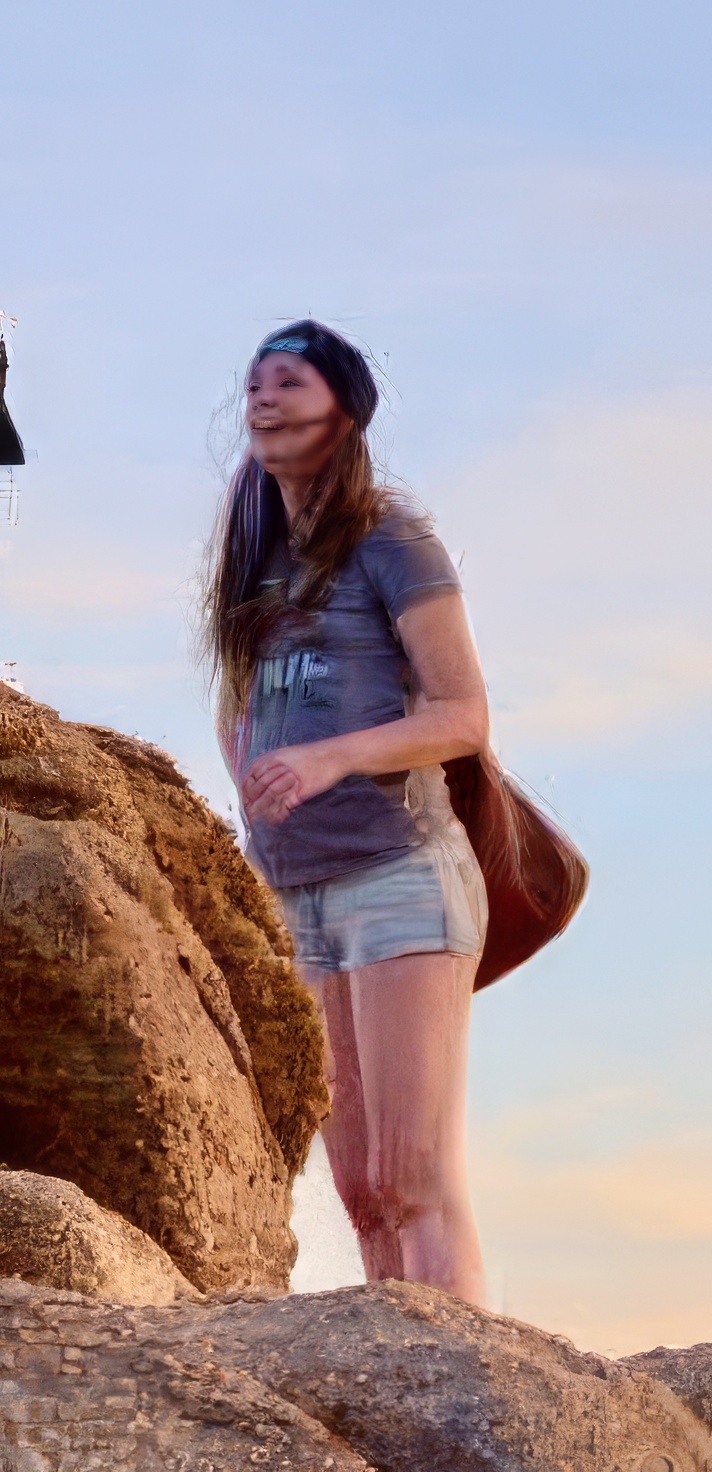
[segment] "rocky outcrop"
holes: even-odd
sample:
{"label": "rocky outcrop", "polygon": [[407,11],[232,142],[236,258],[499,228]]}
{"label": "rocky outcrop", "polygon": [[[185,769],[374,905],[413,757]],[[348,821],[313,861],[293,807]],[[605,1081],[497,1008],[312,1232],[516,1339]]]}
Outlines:
{"label": "rocky outcrop", "polygon": [[568,1341],[471,1307],[431,1289],[397,1282],[268,1301],[233,1301],[159,1309],[122,1309],[12,1280],[0,1286],[0,1413],[5,1419],[3,1472],[63,1472],[120,1468],[127,1472],[226,1472],[254,1466],[382,1472],[617,1472],[703,1472],[712,1465],[712,1439],[704,1425],[664,1386],[615,1362],[577,1352]]}
{"label": "rocky outcrop", "polygon": [[295,1246],[289,1228],[290,1186],[327,1102],[321,1079],[321,1038],[311,1003],[292,972],[289,941],[263,890],[242,860],[230,830],[193,794],[165,752],[105,729],[74,725],[0,684],[0,1272],[19,1275],[0,1279],[0,1472],[229,1472],[254,1466],[382,1472],[712,1472],[712,1346],[642,1355],[618,1362],[578,1353],[569,1341],[476,1309],[423,1286],[393,1282],[315,1295],[284,1296]]}
{"label": "rocky outcrop", "polygon": [[706,1425],[712,1433],[712,1343],[701,1343],[688,1348],[672,1348],[660,1346],[651,1351],[627,1357],[619,1362],[634,1372],[641,1372],[660,1382],[667,1384]]}
{"label": "rocky outcrop", "polygon": [[0,1171],[0,1277],[17,1275],[27,1282],[78,1291],[102,1299],[130,1305],[167,1305],[184,1296],[196,1301],[201,1297],[154,1241],[115,1213],[100,1208],[72,1183],[27,1172],[5,1171]]}
{"label": "rocky outcrop", "polygon": [[321,1040],[313,1008],[291,969],[288,942],[271,910],[268,896],[245,865],[228,828],[192,793],[166,753],[110,731],[64,723],[54,713],[0,684],[0,1160],[12,1169],[28,1169],[73,1181],[100,1205],[117,1211],[161,1245],[189,1280],[201,1288],[231,1283],[263,1283],[285,1288],[295,1249],[289,1226],[291,1181],[326,1104],[321,1077]]}

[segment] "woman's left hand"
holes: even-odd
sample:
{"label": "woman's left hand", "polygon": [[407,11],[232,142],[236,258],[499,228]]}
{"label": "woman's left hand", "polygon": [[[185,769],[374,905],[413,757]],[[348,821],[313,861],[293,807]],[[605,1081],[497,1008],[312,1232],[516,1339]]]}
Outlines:
{"label": "woman's left hand", "polygon": [[239,785],[247,821],[258,818],[275,825],[282,823],[296,807],[352,774],[373,777],[431,765],[484,749],[488,742],[486,689],[461,598],[455,594],[413,606],[398,618],[398,632],[415,675],[414,684],[419,693],[416,711],[381,725],[264,753],[248,767]]}
{"label": "woman's left hand", "polygon": [[329,740],[290,746],[265,753],[252,763],[244,774],[241,785],[241,795],[246,817],[250,823],[257,817],[277,826],[300,804],[335,785],[345,774],[337,760]]}

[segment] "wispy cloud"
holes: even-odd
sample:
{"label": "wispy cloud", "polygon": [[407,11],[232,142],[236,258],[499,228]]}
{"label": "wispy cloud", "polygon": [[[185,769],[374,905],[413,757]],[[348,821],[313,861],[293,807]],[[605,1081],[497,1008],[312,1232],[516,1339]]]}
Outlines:
{"label": "wispy cloud", "polygon": [[473,470],[458,479],[458,536],[468,549],[465,577],[502,733],[525,741],[558,740],[571,745],[629,742],[650,731],[662,716],[680,725],[712,698],[712,608],[708,566],[712,529],[712,391],[690,390],[622,401],[544,405],[529,420],[514,443],[489,452]]}
{"label": "wispy cloud", "polygon": [[167,575],[118,569],[110,566],[88,566],[78,562],[73,566],[28,572],[8,577],[4,590],[5,599],[16,611],[40,617],[87,614],[97,617],[131,618],[142,615],[159,604],[180,597],[176,581]]}
{"label": "wispy cloud", "polygon": [[707,637],[691,627],[668,625],[657,627],[619,624],[558,633],[557,649],[543,651],[521,662],[510,658],[504,679],[517,692],[512,701],[496,711],[497,726],[502,736],[587,746],[635,741],[654,720],[679,727],[695,712],[712,702],[712,633]]}
{"label": "wispy cloud", "polygon": [[[439,292],[462,304],[487,291],[490,301],[506,291],[515,302],[526,296],[530,307],[545,292],[553,300],[563,291],[573,312],[578,273],[578,311],[584,316],[589,304],[581,287],[582,270],[589,290],[605,305],[613,284],[600,250],[616,249],[616,278],[625,266],[621,250],[633,248],[648,271],[656,248],[690,249],[700,261],[712,240],[712,184],[707,174],[546,156],[498,148],[492,139],[487,163],[472,163],[472,152],[483,152],[454,133],[410,141],[403,152],[404,172],[418,167],[413,156],[419,149],[420,192],[410,203],[405,224],[386,243],[386,259],[401,266],[392,283],[396,303],[413,302],[417,291]],[[380,184],[385,196],[392,181],[392,170],[384,163]]]}
{"label": "wispy cloud", "polygon": [[20,555],[13,543],[0,543],[2,566],[0,597],[6,616],[48,625],[54,630],[87,618],[111,624],[117,632],[139,620],[148,621],[168,608],[193,617],[197,592],[196,568],[200,555],[192,550],[156,548],[153,558],[146,558],[143,548],[108,540],[104,543],[79,536],[53,549],[48,543],[38,549],[22,547]]}
{"label": "wispy cloud", "polygon": [[[626,1354],[662,1343],[690,1344],[709,1337],[712,1318],[712,1282],[706,1269],[712,1249],[712,1129],[707,1124],[653,1128],[663,1111],[653,1089],[619,1086],[508,1111],[488,1130],[480,1130],[480,1142],[472,1157],[472,1177],[491,1277],[492,1307],[572,1337],[579,1346],[610,1354]],[[628,1121],[627,1139],[621,1140],[621,1120]]]}
{"label": "wispy cloud", "polygon": [[28,661],[23,667],[23,678],[30,692],[47,703],[66,690],[84,690],[98,694],[155,691],[165,692],[167,686],[176,684],[187,685],[190,672],[182,661],[173,661],[133,663],[107,661],[65,662],[58,666]]}
{"label": "wispy cloud", "polygon": [[[577,602],[594,593],[603,607],[621,581],[629,590],[630,603],[652,593],[664,597],[688,586],[707,566],[706,536],[712,529],[712,388],[588,402],[568,401],[544,402],[529,414],[516,439],[491,450],[457,479],[454,498],[469,536],[478,583],[499,588],[500,602],[518,597],[520,583],[533,616],[551,611],[551,579],[571,592],[574,616]],[[655,591],[646,586],[646,579],[661,580]]]}
{"label": "wispy cloud", "polygon": [[497,1134],[486,1154],[479,1156],[478,1179],[491,1198],[490,1212],[505,1239],[511,1239],[513,1226],[525,1212],[529,1240],[579,1237],[581,1243],[591,1232],[650,1242],[679,1244],[706,1241],[712,1251],[712,1129],[703,1127],[674,1134],[658,1141],[639,1144],[603,1159],[548,1159],[538,1150],[534,1159],[525,1150],[503,1142]]}

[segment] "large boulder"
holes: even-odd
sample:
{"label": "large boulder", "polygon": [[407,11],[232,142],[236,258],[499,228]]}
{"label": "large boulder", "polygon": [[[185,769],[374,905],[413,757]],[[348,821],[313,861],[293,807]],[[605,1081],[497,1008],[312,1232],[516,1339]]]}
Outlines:
{"label": "large boulder", "polygon": [[268,1301],[232,1301],[158,1309],[123,1309],[12,1281],[0,1286],[0,1412],[5,1417],[4,1472],[69,1472],[79,1467],[101,1472],[118,1467],[146,1472],[229,1472],[253,1466],[343,1472],[569,1472],[707,1472],[712,1456],[711,1434],[668,1387],[596,1355],[579,1354],[568,1341],[471,1307],[429,1288],[396,1282]]}
{"label": "large boulder", "polygon": [[158,1245],[117,1213],[104,1210],[70,1182],[25,1171],[16,1172],[0,1171],[0,1276],[18,1276],[26,1282],[75,1291],[106,1300],[131,1305],[167,1305],[184,1296],[196,1300],[200,1297]]}
{"label": "large boulder", "polygon": [[234,832],[193,794],[171,758],[159,749],[106,728],[74,727],[73,732],[86,731],[96,748],[119,764],[143,823],[143,839],[160,873],[169,879],[174,903],[206,947],[227,983],[232,1004],[248,1044],[252,1065],[268,1123],[280,1146],[291,1177],[303,1167],[316,1126],[329,1106],[322,1078],[321,1035],[310,1000],[292,970],[292,940],[275,910],[270,892],[256,878],[236,846]]}
{"label": "large boulder", "polygon": [[286,1286],[295,1250],[289,1224],[291,1183],[326,1104],[321,1075],[321,1039],[314,1011],[290,964],[288,940],[272,912],[268,894],[247,868],[229,830],[192,792],[166,753],[112,732],[61,722],[55,713],[0,684],[0,1160],[12,1169],[30,1169],[73,1181],[100,1205],[117,1211],[160,1244],[190,1281],[202,1288],[237,1282]]}

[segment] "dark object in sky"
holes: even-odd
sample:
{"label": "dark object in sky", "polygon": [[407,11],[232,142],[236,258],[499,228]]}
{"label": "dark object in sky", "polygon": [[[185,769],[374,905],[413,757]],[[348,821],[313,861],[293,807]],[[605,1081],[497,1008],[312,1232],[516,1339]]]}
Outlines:
{"label": "dark object in sky", "polygon": [[22,465],[26,462],[22,442],[15,428],[5,402],[4,393],[8,364],[7,352],[4,339],[0,336],[0,465],[5,466]]}
{"label": "dark object in sky", "polygon": [[564,930],[584,897],[588,879],[588,865],[566,834],[533,803],[510,774],[504,771],[489,748],[476,756],[467,756],[443,763],[454,813],[464,825],[483,874],[490,909],[484,952],[474,981],[477,991],[529,959],[536,951]]}

